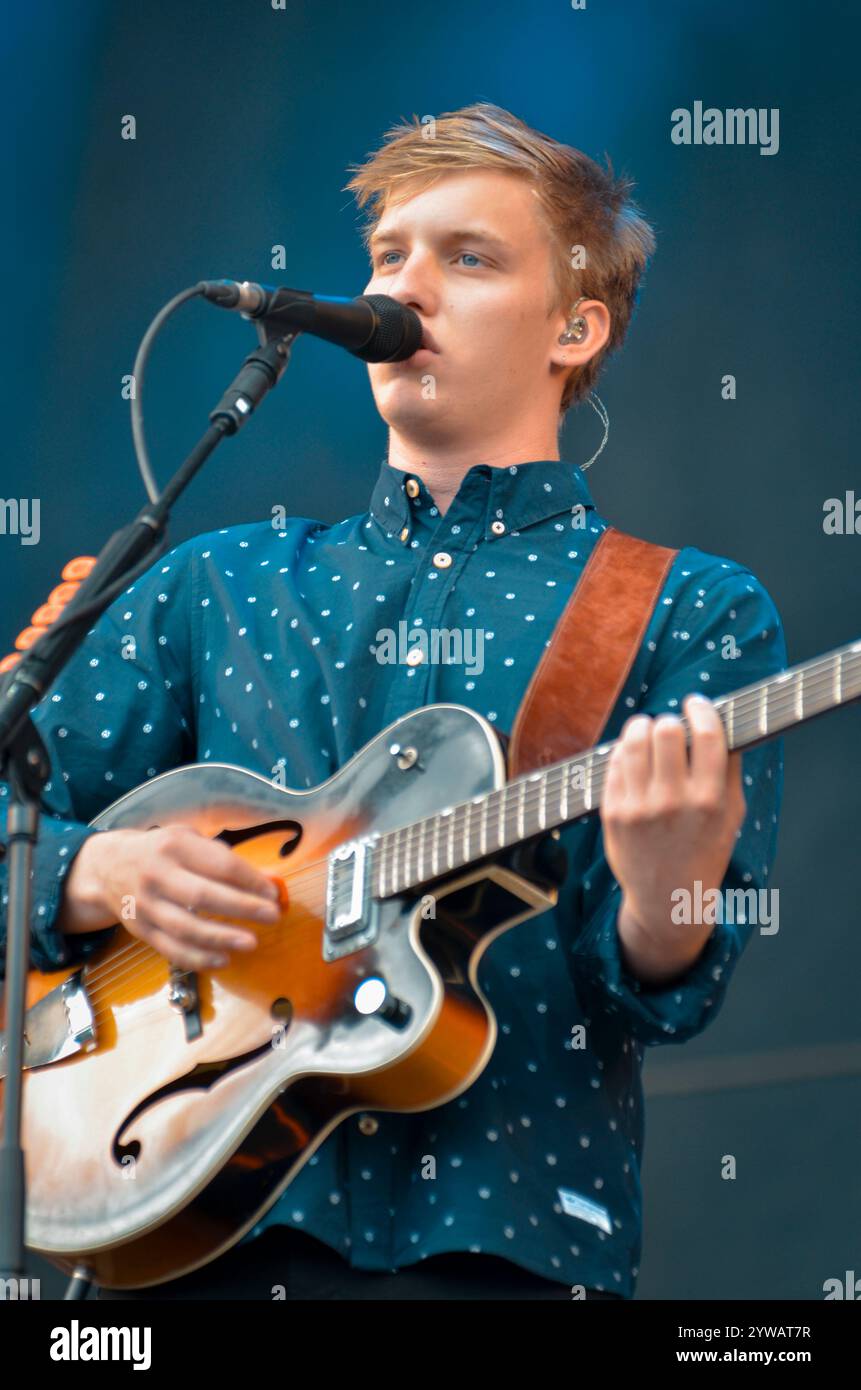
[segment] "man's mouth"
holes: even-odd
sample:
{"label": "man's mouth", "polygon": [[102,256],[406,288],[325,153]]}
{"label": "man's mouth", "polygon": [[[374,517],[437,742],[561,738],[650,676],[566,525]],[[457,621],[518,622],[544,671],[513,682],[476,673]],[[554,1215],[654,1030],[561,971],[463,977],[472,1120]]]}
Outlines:
{"label": "man's mouth", "polygon": [[417,367],[428,365],[427,358],[423,358],[421,354],[426,353],[430,356],[440,355],[441,351],[434,336],[426,326],[422,323],[422,335],[419,347],[407,359],[401,359],[399,363],[393,365]]}
{"label": "man's mouth", "polygon": [[434,353],[439,354],[441,350],[433,336],[427,327],[423,325],[423,330],[421,347],[426,349]]}

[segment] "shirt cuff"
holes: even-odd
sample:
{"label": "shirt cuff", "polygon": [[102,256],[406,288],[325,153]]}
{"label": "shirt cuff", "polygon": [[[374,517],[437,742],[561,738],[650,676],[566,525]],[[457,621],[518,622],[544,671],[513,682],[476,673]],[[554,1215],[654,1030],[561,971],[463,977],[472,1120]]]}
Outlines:
{"label": "shirt cuff", "polygon": [[650,985],[640,980],[624,965],[617,923],[622,896],[618,883],[586,927],[577,945],[578,970],[605,1011],[619,1016],[632,1036],[645,1045],[657,1045],[669,1042],[682,1043],[702,1031],[718,1013],[731,975],[742,949],[737,927],[731,923],[716,924],[698,957],[689,968],[666,985]]}
{"label": "shirt cuff", "polygon": [[[114,931],[113,927],[90,932],[65,934],[56,925],[63,889],[63,881],[77,853],[91,834],[98,833],[95,828],[77,821],[67,821],[45,814],[40,817],[38,837],[34,854],[31,881],[31,902],[30,967],[46,973],[81,963],[106,942]],[[2,910],[4,958],[1,964],[5,965],[5,930],[8,919],[8,853],[2,864]]]}

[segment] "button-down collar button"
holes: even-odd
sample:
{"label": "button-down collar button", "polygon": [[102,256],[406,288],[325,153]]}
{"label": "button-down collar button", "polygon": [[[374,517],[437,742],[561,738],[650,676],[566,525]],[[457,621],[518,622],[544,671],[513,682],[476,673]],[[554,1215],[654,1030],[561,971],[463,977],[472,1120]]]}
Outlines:
{"label": "button-down collar button", "polygon": [[494,520],[491,524],[491,531],[496,535],[501,535],[505,533],[506,528],[505,523],[499,520]]}
{"label": "button-down collar button", "polygon": [[406,660],[407,665],[414,667],[422,663],[424,657],[422,649],[417,646],[413,646],[407,651]]}
{"label": "button-down collar button", "polygon": [[402,542],[406,542],[409,537],[409,527],[404,527],[399,534],[399,538]]}
{"label": "button-down collar button", "polygon": [[373,1116],[367,1115],[361,1115],[358,1121],[358,1126],[360,1131],[363,1135],[370,1136],[376,1134],[379,1128],[379,1123]]}
{"label": "button-down collar button", "polygon": [[405,484],[405,487],[407,494],[410,498],[416,498],[419,494],[420,489],[419,484],[414,478],[408,478]]}
{"label": "button-down collar button", "polygon": [[433,557],[433,565],[439,569],[444,569],[450,567],[452,563],[452,556],[446,552],[437,552]]}

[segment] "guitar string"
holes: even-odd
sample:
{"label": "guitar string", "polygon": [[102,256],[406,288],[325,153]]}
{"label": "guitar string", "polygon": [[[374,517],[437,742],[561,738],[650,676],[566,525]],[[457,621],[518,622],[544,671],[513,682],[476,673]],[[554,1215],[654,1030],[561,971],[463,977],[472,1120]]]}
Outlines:
{"label": "guitar string", "polygon": [[[101,994],[94,990],[91,996],[97,1026],[113,1017],[113,1009],[117,1006],[114,997],[118,985],[124,980],[133,981],[138,990],[143,989],[148,979],[152,981],[153,986],[161,996],[168,985],[167,962],[157,951],[146,943],[138,941],[124,964],[124,968],[111,978],[100,980]],[[133,1020],[126,1027],[126,1031],[133,1031],[138,1024],[147,1024],[152,1016],[164,1017],[164,1000],[155,999],[149,1007],[137,1007]],[[253,953],[254,959],[258,963],[268,955],[284,952],[283,938],[280,933],[274,941],[260,943]],[[604,780],[602,768],[600,777],[595,779],[596,789],[600,791]],[[396,896],[398,891],[407,891],[408,884],[391,890],[391,896]],[[266,926],[280,927],[282,923],[273,923]],[[107,1002],[108,1008],[103,1011],[99,1007]],[[147,963],[141,966],[144,957],[149,957]]]}
{"label": "guitar string", "polygon": [[[156,959],[164,959],[154,948],[149,947],[147,943],[138,941],[134,947],[130,947],[103,967],[97,968],[93,977],[96,982],[105,983],[105,976],[99,972],[103,970],[110,975],[116,965],[122,963],[129,953],[133,952],[136,958],[150,951]],[[319,872],[319,866],[326,866],[327,861],[323,860],[306,866],[292,875],[281,876],[285,881],[296,880],[303,877],[320,878],[326,877],[324,873]],[[606,763],[609,754],[609,750],[602,756],[602,760],[594,767],[593,772],[592,786],[593,790],[600,790],[603,785]],[[566,764],[556,765],[545,774],[545,778],[548,788],[552,779],[556,779],[563,774]],[[505,820],[507,821],[509,811],[514,810],[518,816],[530,806],[528,796],[523,798],[523,806],[505,807]],[[536,796],[540,800],[542,793],[538,786],[532,789],[532,805],[535,804]],[[460,803],[460,806],[466,807],[473,803]],[[443,872],[449,872],[451,866],[447,865]],[[403,885],[403,892],[410,886],[408,883]],[[456,814],[458,807],[454,807],[452,814]],[[791,696],[791,690],[786,691],[787,696]],[[574,759],[572,765],[577,765]],[[394,896],[394,889],[390,895]],[[245,920],[243,919],[229,919],[233,920]],[[538,780],[532,777],[533,781]],[[759,700],[760,696],[755,697]],[[489,851],[493,853],[498,851]]]}
{"label": "guitar string", "polygon": [[[745,698],[745,703],[739,703],[734,714],[734,733],[743,743],[747,732],[759,732],[759,710],[749,728],[742,730],[740,726],[746,722],[745,706],[756,705],[761,707],[761,693],[750,692]],[[581,754],[561,765],[556,764],[546,769],[543,775],[548,780],[551,776],[568,775],[566,769],[575,766],[582,766],[591,750],[586,750]],[[781,691],[780,701],[774,701],[774,708],[769,712],[774,715],[786,713],[795,703],[795,695],[788,686],[785,692]],[[535,785],[543,774],[539,773],[516,779],[487,796],[501,795],[503,791],[510,792],[513,787],[523,781]],[[313,873],[321,866],[326,867],[329,862],[325,859],[311,862],[293,875],[281,876],[286,880],[299,878],[309,873]],[[530,789],[523,799],[525,809],[532,806],[543,794],[540,786],[530,785]],[[601,775],[613,744],[610,744],[597,762],[593,761],[593,774]],[[453,817],[461,807],[465,808],[474,804],[474,800],[458,804],[450,809]],[[413,824],[427,823],[437,818],[441,813],[424,819]],[[807,710],[805,718],[824,711],[829,706],[824,706],[822,711]],[[812,693],[822,693],[822,685],[819,679],[818,689]],[[688,732],[690,727],[686,719],[681,719]],[[390,836],[399,833],[394,830],[386,833]],[[519,814],[521,807],[514,807],[515,811]],[[774,737],[781,730],[774,730]],[[413,827],[402,827],[407,830]]]}
{"label": "guitar string", "polygon": [[[124,969],[109,972],[105,975],[97,975],[98,989],[90,990],[90,980],[86,981],[91,1004],[96,1008],[108,998],[114,999],[117,987],[133,980],[139,987],[154,970],[156,977],[164,976],[158,987],[166,987],[169,981],[170,964],[163,955],[147,943],[136,938],[131,945],[122,952]],[[283,939],[280,934],[281,920],[272,923],[254,924],[265,932],[273,933],[278,929],[279,935],[259,944],[254,953],[255,960],[283,949]],[[129,965],[145,959],[143,969],[130,969]],[[116,956],[110,964],[114,965],[121,958]],[[106,982],[110,988],[105,992]]]}
{"label": "guitar string", "polygon": [[[146,943],[138,941],[131,950],[124,953],[123,968],[103,977],[97,989],[93,989],[92,1002],[98,1013],[99,1006],[107,998],[112,998],[115,990],[123,980],[135,978],[138,988],[142,988],[147,977],[153,978],[153,985],[161,974],[166,985],[167,962],[161,954]],[[254,955],[257,962],[269,955],[280,954],[284,951],[283,937],[279,931],[276,937],[268,942],[259,940]],[[409,883],[392,887],[389,896],[396,896],[409,890]],[[457,865],[442,871],[445,873],[455,871]],[[281,928],[282,921],[268,925]],[[157,1012],[161,1013],[163,1005],[159,1005]],[[147,964],[141,964],[148,957]]]}
{"label": "guitar string", "polygon": [[[93,989],[88,978],[88,988],[91,1003],[97,1006],[102,1001],[96,991],[96,986],[107,992],[107,997],[113,995],[122,982],[135,979],[136,986],[143,987],[143,972],[138,967],[138,962],[147,956],[151,958],[144,969],[155,966],[167,971],[167,961],[148,942],[137,940],[118,956],[116,956],[93,978]],[[311,865],[291,876],[283,876],[286,881],[298,878],[317,878],[322,884],[326,874]],[[601,793],[605,778],[605,769],[602,765],[593,776],[593,791]],[[260,941],[253,954],[258,961],[267,954],[266,944]],[[282,926],[280,922],[270,923],[253,923],[253,930],[265,929]],[[395,898],[396,892],[393,882],[388,894]],[[442,873],[453,872],[447,865]],[[405,883],[401,891],[408,890],[409,885]],[[277,948],[281,950],[281,941],[278,937]]]}
{"label": "guitar string", "polygon": [[[125,970],[115,975],[116,966],[129,965],[149,952],[158,960],[166,959],[146,943],[138,940],[134,946],[130,946],[102,966],[95,968],[87,980],[88,988],[110,983],[112,989],[120,978],[124,978],[129,972]],[[513,811],[517,816],[524,815],[551,790],[551,784],[554,779],[568,779],[570,768],[581,765],[576,758],[566,763],[548,768],[543,776],[544,790],[538,784],[543,778],[530,776],[531,787],[521,799],[521,804],[504,807],[504,822],[508,819],[509,812]],[[737,699],[733,719],[735,736],[742,742],[745,736],[741,727],[745,721],[745,707],[756,705],[761,708],[762,690],[761,686],[758,691],[749,692],[746,696]],[[776,717],[788,711],[797,702],[792,682],[784,682],[773,702],[769,699],[769,713]],[[304,878],[324,880],[328,871],[328,860],[318,860],[293,873],[279,876],[286,883]],[[600,791],[603,787],[609,755],[614,745],[610,744],[598,762],[593,762],[592,791]],[[818,671],[808,685],[805,695],[822,693],[823,688],[823,677],[829,678],[828,673]],[[524,780],[520,778],[489,795],[499,795],[507,789]],[[459,807],[469,807],[474,802],[463,802],[451,809],[455,818]],[[751,732],[759,728],[758,720],[751,724]],[[682,717],[682,723],[689,729],[688,721]],[[415,822],[421,824],[438,818],[428,817],[425,822]],[[809,710],[805,717],[827,708],[819,711]],[[833,661],[822,662],[833,667]],[[810,674],[813,668],[807,668],[806,674]],[[274,923],[257,925],[281,925]],[[443,872],[450,871],[447,865]],[[728,697],[720,697],[727,702]],[[241,921],[246,919],[239,919],[229,919]]]}

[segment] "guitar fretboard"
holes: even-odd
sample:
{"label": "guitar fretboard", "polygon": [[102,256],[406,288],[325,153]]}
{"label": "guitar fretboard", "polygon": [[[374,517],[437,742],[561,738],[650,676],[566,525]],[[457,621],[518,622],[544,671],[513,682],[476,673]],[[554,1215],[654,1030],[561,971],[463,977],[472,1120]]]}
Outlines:
{"label": "guitar fretboard", "polygon": [[[609,761],[616,741],[612,741],[506,783],[502,788],[455,805],[429,817],[380,835],[374,846],[374,895],[383,898],[402,894],[533,837],[599,810]],[[822,713],[861,698],[861,640],[711,702],[722,720],[729,750],[749,748]],[[691,729],[684,716],[679,716],[689,738]]]}

